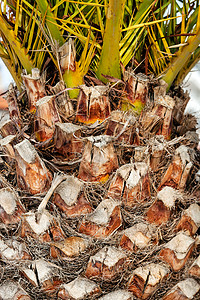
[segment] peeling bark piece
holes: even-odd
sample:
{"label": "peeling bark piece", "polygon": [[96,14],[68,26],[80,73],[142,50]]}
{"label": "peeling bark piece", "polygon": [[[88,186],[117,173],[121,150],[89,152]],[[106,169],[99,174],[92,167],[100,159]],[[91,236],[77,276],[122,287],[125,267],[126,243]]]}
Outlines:
{"label": "peeling bark piece", "polygon": [[125,72],[126,82],[126,87],[125,91],[127,92],[127,98],[122,100],[122,104],[121,106],[122,110],[126,110],[131,109],[135,111],[136,113],[140,114],[146,104],[146,103],[148,99],[148,88],[149,80],[147,76],[143,74],[139,73],[140,74],[136,74],[133,72]]}
{"label": "peeling bark piece", "polygon": [[123,112],[118,110],[116,111],[112,111],[107,123],[105,134],[116,138],[118,142],[125,144],[132,145],[138,145],[140,144],[139,135],[136,129],[136,119],[134,115],[131,111],[125,112]]}
{"label": "peeling bark piece", "polygon": [[88,87],[84,85],[81,85],[78,100],[76,116],[76,120],[79,122],[87,124],[92,124],[96,122],[97,121],[103,122],[107,117],[108,118],[110,114],[110,102],[108,96],[108,86],[94,86]]}
{"label": "peeling bark piece", "polygon": [[95,181],[99,182],[99,181],[103,182],[107,180],[112,172],[118,168],[118,159],[113,146],[111,137],[104,135],[100,135],[102,136],[88,137],[87,140],[88,140],[85,146],[81,163],[79,169],[79,178],[85,181],[91,181],[89,182]]}
{"label": "peeling bark piece", "polygon": [[59,112],[63,117],[67,119],[73,116],[74,115],[74,111],[72,103],[69,98],[67,92],[63,92],[62,91],[65,89],[65,85],[63,81],[59,81],[54,87],[51,87],[55,94],[59,94],[61,92],[62,92],[62,93],[56,97],[56,102],[58,106],[59,110]]}
{"label": "peeling bark piece", "polygon": [[111,280],[115,278],[124,268],[127,262],[126,259],[127,258],[125,252],[114,247],[112,247],[106,246],[98,252],[93,256],[90,257],[85,274],[88,278],[92,279],[93,278],[101,278],[104,280]]}
{"label": "peeling bark piece", "polygon": [[51,294],[56,293],[62,281],[58,279],[59,277],[59,270],[60,268],[56,265],[42,259],[39,259],[27,264],[20,268],[21,273],[23,274],[32,285],[41,287],[42,290],[47,293]]}
{"label": "peeling bark piece", "polygon": [[8,136],[2,139],[0,139],[0,145],[4,151],[5,153],[5,157],[6,155],[5,160],[9,163],[13,162],[12,161],[15,157],[15,155],[13,147],[14,141],[16,137],[15,135],[8,135]]}
{"label": "peeling bark piece", "polygon": [[184,280],[175,285],[163,298],[163,300],[181,300],[198,299],[193,297],[197,294],[200,288],[200,286],[195,280],[191,278],[188,278]]}
{"label": "peeling bark piece", "polygon": [[200,278],[200,254],[198,257],[191,266],[189,270],[189,275],[199,278]]}
{"label": "peeling bark piece", "polygon": [[11,189],[7,188],[4,188],[0,189],[0,221],[7,225],[12,224],[17,224],[21,221],[21,217],[22,215],[25,211],[25,209],[18,198],[16,193],[14,193]]}
{"label": "peeling bark piece", "polygon": [[99,238],[100,239],[105,238],[114,233],[122,224],[122,220],[119,203],[116,202],[110,199],[106,199],[101,202],[95,210],[94,212],[89,215],[85,217],[81,223],[78,231],[84,234],[89,235],[95,238]]}
{"label": "peeling bark piece", "polygon": [[114,198],[112,199],[121,200],[126,207],[131,207],[138,203],[140,203],[151,197],[150,196],[150,182],[148,172],[148,165],[143,162],[136,162],[136,163],[124,165],[118,169],[115,176],[111,182],[108,192],[108,196]]}
{"label": "peeling bark piece", "polygon": [[122,248],[129,251],[136,251],[139,249],[143,249],[150,246],[152,239],[156,239],[155,228],[151,225],[147,224],[140,222],[142,223],[138,223],[131,227],[126,229],[124,232],[120,242],[121,249]]}
{"label": "peeling bark piece", "polygon": [[98,295],[101,291],[100,287],[94,282],[86,278],[82,277],[79,277],[74,280],[73,281],[66,284],[62,284],[60,289],[58,293],[58,299],[69,300],[78,300],[85,299],[85,297],[91,297],[95,295]]}
{"label": "peeling bark piece", "polygon": [[15,260],[24,260],[28,259],[29,260],[31,259],[31,255],[29,254],[27,248],[26,250],[25,244],[19,242],[13,239],[10,239],[6,240],[0,239],[0,257],[1,259],[6,261],[7,259],[8,261]]}
{"label": "peeling bark piece", "polygon": [[159,254],[159,258],[168,263],[174,271],[178,271],[183,268],[191,254],[195,246],[195,240],[182,232],[180,232],[171,240],[163,247],[165,248],[161,250]]}
{"label": "peeling bark piece", "polygon": [[32,144],[27,140],[23,140],[23,141],[14,146],[15,150],[16,166],[17,177],[18,187],[32,194],[42,193],[48,190],[50,186],[52,178],[51,173],[47,169],[44,163],[40,157]]}
{"label": "peeling bark piece", "polygon": [[190,158],[189,152],[189,148],[183,145],[182,145],[176,149],[175,154],[167,170],[162,179],[159,188],[158,186],[159,191],[162,187],[166,186],[170,186],[176,189],[184,189],[188,177],[193,164]]}
{"label": "peeling bark piece", "polygon": [[160,225],[168,222],[169,219],[171,214],[171,210],[176,207],[175,206],[175,201],[181,197],[181,196],[180,192],[176,190],[171,187],[165,186],[162,190],[158,192],[156,200],[148,210],[147,213],[147,221],[156,225]]}
{"label": "peeling bark piece", "polygon": [[147,133],[154,134],[163,135],[166,140],[170,139],[172,126],[172,112],[175,105],[175,103],[173,99],[167,95],[163,97],[161,96],[154,100],[154,107],[150,111],[148,110],[143,113],[140,119],[144,132],[149,132]]}
{"label": "peeling bark piece", "polygon": [[189,93],[186,95],[185,93],[184,97],[180,98],[176,97],[176,96],[174,97],[176,105],[175,106],[173,110],[173,122],[177,125],[175,126],[182,124],[183,122],[185,109],[190,99]]}
{"label": "peeling bark piece", "polygon": [[68,238],[63,241],[54,243],[51,244],[51,255],[53,258],[57,258],[62,257],[63,259],[67,257],[73,257],[78,255],[86,249],[88,245],[88,241],[85,239],[79,237],[73,236]]}
{"label": "peeling bark piece", "polygon": [[56,152],[57,152],[64,156],[64,158],[68,160],[80,158],[81,155],[83,151],[83,146],[84,148],[83,142],[81,139],[81,126],[76,125],[71,123],[59,123],[59,122],[55,124],[56,128],[54,138],[54,143]]}
{"label": "peeling bark piece", "polygon": [[73,176],[67,176],[67,179],[60,184],[55,191],[54,195],[53,202],[56,205],[69,217],[75,217],[86,214],[90,213],[92,210],[92,208],[85,196],[84,189],[84,183],[82,182],[77,178]]}
{"label": "peeling bark piece", "polygon": [[74,42],[71,37],[70,39],[66,42],[60,47],[59,46],[59,51],[60,65],[62,73],[63,73],[68,70],[68,71],[70,70],[74,72],[76,69],[76,52],[74,44]]}
{"label": "peeling bark piece", "polygon": [[36,110],[34,124],[34,129],[35,135],[38,141],[43,142],[51,139],[53,136],[55,129],[55,123],[57,122],[61,122],[61,121],[57,108],[55,101],[55,97],[53,96],[45,96],[36,102]]}
{"label": "peeling bark piece", "polygon": [[1,122],[0,123],[0,133],[4,139],[6,137],[9,135],[15,135],[17,134],[17,130],[13,121],[9,119]]}
{"label": "peeling bark piece", "polygon": [[0,286],[0,299],[5,300],[31,300],[31,298],[28,294],[19,284],[9,280],[7,280],[2,284]]}
{"label": "peeling bark piece", "polygon": [[119,289],[119,290],[114,291],[105,295],[102,297],[98,298],[98,300],[133,300],[133,295],[129,292],[126,290]]}
{"label": "peeling bark piece", "polygon": [[46,211],[44,210],[41,214],[39,220],[37,218],[37,213],[31,212],[29,212],[23,215],[22,219],[21,232],[21,238],[25,237],[30,236],[41,241],[42,242],[50,242],[63,240],[65,237],[63,232],[57,220],[51,215]]}
{"label": "peeling bark piece", "polygon": [[21,116],[18,105],[17,101],[17,97],[15,89],[13,84],[12,83],[9,85],[9,89],[7,94],[6,95],[6,101],[8,102],[8,106],[10,118],[13,122],[17,128],[21,128],[22,122]]}
{"label": "peeling bark piece", "polygon": [[164,138],[161,134],[161,136],[158,136],[152,139],[151,153],[150,162],[150,166],[152,171],[157,171],[161,162],[164,152]]}
{"label": "peeling bark piece", "polygon": [[188,233],[192,236],[196,233],[200,225],[200,206],[197,204],[191,204],[188,209],[184,210],[182,214],[181,220],[180,220],[175,229],[175,231],[184,231]]}
{"label": "peeling bark piece", "polygon": [[148,155],[148,148],[144,146],[137,146],[139,147],[135,147],[134,158],[134,162],[144,162],[148,164],[149,164],[148,161],[149,160]]}
{"label": "peeling bark piece", "polygon": [[40,76],[40,70],[36,68],[33,68],[32,70],[32,74],[26,75],[22,75],[22,78],[27,92],[29,104],[29,108],[31,112],[34,112],[36,108],[36,103],[39,99],[44,97],[45,95],[46,97],[45,84],[45,76],[44,74]]}
{"label": "peeling bark piece", "polygon": [[134,270],[133,274],[129,281],[128,286],[128,290],[134,294],[134,295],[140,299],[146,299],[156,290],[157,286],[161,281],[167,277],[169,273],[169,269],[164,266],[157,264],[152,263],[145,266],[139,267],[138,268]]}

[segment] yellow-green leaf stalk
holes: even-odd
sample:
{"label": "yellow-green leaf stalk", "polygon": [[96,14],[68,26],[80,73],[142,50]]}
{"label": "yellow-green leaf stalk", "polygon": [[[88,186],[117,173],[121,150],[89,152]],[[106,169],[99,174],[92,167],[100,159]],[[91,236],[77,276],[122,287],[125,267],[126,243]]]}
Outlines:
{"label": "yellow-green leaf stalk", "polygon": [[45,18],[45,24],[48,29],[49,32],[53,41],[57,41],[58,45],[60,45],[60,46],[64,44],[64,39],[61,33],[58,28],[59,28],[58,25],[55,20],[55,17],[47,1],[45,0],[36,0],[37,3],[39,7],[39,9],[41,13],[42,18]]}
{"label": "yellow-green leaf stalk", "polygon": [[184,48],[180,54],[173,60],[170,66],[163,77],[163,79],[168,85],[168,91],[169,89],[179,73],[182,69],[187,61],[188,61],[195,50],[199,47],[200,41],[200,29],[199,29],[195,36],[188,39],[188,45],[184,47]]}
{"label": "yellow-green leaf stalk", "polygon": [[102,51],[98,68],[96,73],[99,79],[106,82],[106,78],[101,75],[108,75],[117,78],[121,78],[120,59],[119,49],[119,45],[121,34],[121,29],[124,11],[125,0],[110,0],[107,11],[106,20],[106,24],[103,41]]}
{"label": "yellow-green leaf stalk", "polygon": [[24,47],[23,47],[18,39],[15,35],[13,30],[9,28],[5,22],[6,22],[1,14],[0,15],[0,30],[6,38],[8,40],[10,47],[11,47],[21,63],[23,67],[28,73],[31,72],[32,68],[34,68],[34,67],[30,58]]}

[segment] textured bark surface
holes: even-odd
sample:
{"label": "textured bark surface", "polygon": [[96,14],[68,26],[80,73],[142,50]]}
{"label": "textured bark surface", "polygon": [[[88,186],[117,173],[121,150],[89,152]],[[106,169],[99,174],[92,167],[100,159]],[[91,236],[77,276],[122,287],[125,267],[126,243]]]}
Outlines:
{"label": "textured bark surface", "polygon": [[[82,90],[83,98],[81,104],[73,100],[73,107],[77,114],[73,116],[72,108],[62,84],[51,88],[51,84],[58,84],[58,73],[48,75],[48,81],[45,87],[48,96],[37,99],[37,110],[35,114],[31,114],[28,108],[28,90],[20,94],[15,88],[9,96],[14,101],[21,115],[20,122],[17,110],[13,109],[13,119],[9,122],[1,122],[0,129],[3,137],[0,141],[0,269],[1,275],[0,298],[15,299],[13,290],[23,289],[28,293],[22,295],[21,299],[73,299],[132,300],[136,298],[158,300],[167,296],[200,299],[199,285],[192,280],[192,276],[199,280],[199,228],[200,224],[199,187],[199,177],[200,153],[197,147],[199,142],[193,119],[182,114],[189,97],[179,89],[173,90],[166,97],[166,87],[151,78],[146,87],[146,96],[137,75],[136,83],[131,82],[136,97],[141,96],[143,100],[132,103],[130,99],[123,102],[125,82],[112,80],[108,87],[102,85],[100,89],[94,85],[102,84],[90,75],[85,76],[86,86]],[[61,60],[61,73],[72,58],[69,52],[67,58],[64,53],[59,53]],[[105,255],[100,252],[104,249],[114,248],[120,254],[116,259],[116,254]],[[122,102],[133,109],[128,112],[118,111]],[[77,74],[77,64],[72,62],[70,69],[71,75]],[[6,285],[9,278],[13,278],[13,289]],[[134,112],[134,107],[142,110],[140,116]],[[84,124],[78,124],[78,117],[84,117]],[[173,101],[178,101],[172,109]],[[89,95],[83,94],[88,89]],[[143,107],[144,97],[147,102]],[[163,266],[157,263],[163,261]],[[75,78],[69,77],[69,81]],[[80,111],[82,104],[84,109]]]}

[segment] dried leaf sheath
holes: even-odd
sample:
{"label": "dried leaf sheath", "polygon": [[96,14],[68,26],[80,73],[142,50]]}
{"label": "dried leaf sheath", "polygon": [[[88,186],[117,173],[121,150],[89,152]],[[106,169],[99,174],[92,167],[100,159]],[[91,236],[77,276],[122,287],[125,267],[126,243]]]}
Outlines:
{"label": "dried leaf sheath", "polygon": [[55,123],[56,127],[54,138],[55,149],[59,154],[63,155],[65,160],[75,159],[80,158],[81,155],[84,147],[83,142],[81,139],[81,127],[71,123],[63,123],[57,122],[56,125]]}
{"label": "dried leaf sheath", "polygon": [[[51,89],[53,90],[55,94],[59,94],[59,95],[56,98],[57,107],[58,105],[59,114],[66,119],[71,118],[74,116],[74,109],[71,100],[70,100],[68,95],[67,92],[63,92],[63,91],[65,88],[64,82],[60,81]],[[60,94],[58,93],[62,93]]]}
{"label": "dried leaf sheath", "polygon": [[109,177],[112,172],[117,169],[118,165],[118,160],[113,145],[109,136],[105,136],[101,135],[103,136],[98,136],[94,137],[92,136],[88,138],[85,146],[81,163],[79,169],[79,178],[85,181],[106,181]]}
{"label": "dried leaf sheath", "polygon": [[61,121],[57,108],[55,101],[55,97],[53,96],[45,96],[36,102],[36,109],[34,127],[35,135],[37,139],[37,140],[42,142],[48,140],[52,138],[55,130],[55,123],[57,122],[61,122]]}
{"label": "dried leaf sheath", "polygon": [[41,158],[39,156],[34,147],[28,140],[25,140],[14,146],[15,152],[16,166],[17,180],[19,188],[23,189],[32,194],[42,193],[48,190],[51,183],[52,177],[51,173],[49,172]]}
{"label": "dried leaf sheath", "polygon": [[137,74],[137,75],[132,72],[131,73],[127,72],[126,71],[125,75],[127,78],[126,86],[126,90],[127,96],[122,99],[121,109],[125,111],[129,110],[130,109],[134,111],[138,114],[140,114],[147,102],[148,98],[148,87],[149,81],[148,77],[143,74]]}
{"label": "dried leaf sheath", "polygon": [[45,83],[45,78],[44,73],[41,77],[39,69],[35,68],[33,69],[32,70],[32,74],[26,75],[22,75],[22,77],[24,84],[25,85],[28,97],[28,101],[29,101],[28,105],[31,112],[35,112],[36,107],[36,103],[37,101],[45,96],[46,96]]}
{"label": "dried leaf sheath", "polygon": [[77,109],[76,116],[76,120],[79,122],[87,124],[92,124],[96,122],[97,121],[102,121],[109,117],[110,113],[110,104],[108,96],[108,87],[106,86],[100,86],[88,87],[83,85],[81,86],[80,87],[80,93],[79,93]]}

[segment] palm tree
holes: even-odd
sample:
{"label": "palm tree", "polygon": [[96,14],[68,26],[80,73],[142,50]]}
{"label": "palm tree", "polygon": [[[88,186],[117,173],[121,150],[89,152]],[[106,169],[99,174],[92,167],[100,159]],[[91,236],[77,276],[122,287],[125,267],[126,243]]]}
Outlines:
{"label": "palm tree", "polygon": [[[3,280],[11,276],[17,280],[0,285],[0,295],[5,298],[6,290],[16,291],[28,299],[51,297],[55,299],[96,299],[109,292],[114,292],[103,299],[132,299],[133,295],[141,299],[160,299],[183,293],[182,298],[187,296],[187,290],[178,288],[185,284],[198,298],[200,294],[198,283],[193,279],[171,288],[188,274],[199,277],[197,256],[195,237],[200,223],[199,190],[197,184],[197,176],[199,153],[197,149],[198,141],[194,118],[183,113],[190,97],[179,87],[185,77],[199,59],[200,25],[200,7],[198,1],[126,0],[58,0],[3,0],[0,9],[0,55],[17,85],[10,86],[6,96],[9,108],[10,120],[1,123],[0,128],[1,137],[2,171],[0,175],[0,218],[2,223],[0,245],[0,255],[4,271]],[[22,277],[27,279],[20,280],[21,286],[15,283]]]}

